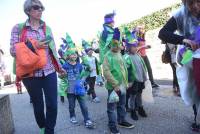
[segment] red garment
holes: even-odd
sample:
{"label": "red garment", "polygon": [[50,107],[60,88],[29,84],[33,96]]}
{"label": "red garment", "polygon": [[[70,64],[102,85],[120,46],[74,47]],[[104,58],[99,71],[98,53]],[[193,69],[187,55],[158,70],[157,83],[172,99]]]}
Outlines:
{"label": "red garment", "polygon": [[23,91],[22,90],[21,79],[18,77],[16,77],[15,85],[16,85],[18,93],[19,92]]}
{"label": "red garment", "polygon": [[145,41],[139,41],[138,46],[138,47],[142,47],[143,48],[139,49],[138,54],[139,52],[140,56],[146,56],[146,49],[145,45],[146,45]]}
{"label": "red garment", "polygon": [[197,88],[197,92],[200,97],[200,59],[194,58],[193,61],[193,73],[195,81],[196,86]]}

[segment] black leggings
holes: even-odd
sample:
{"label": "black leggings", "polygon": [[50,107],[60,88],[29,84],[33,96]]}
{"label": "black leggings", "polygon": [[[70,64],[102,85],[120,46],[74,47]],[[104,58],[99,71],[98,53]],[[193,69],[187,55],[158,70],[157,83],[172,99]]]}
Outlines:
{"label": "black leggings", "polygon": [[89,89],[87,93],[88,95],[92,95],[93,100],[95,98],[96,98],[95,88],[94,90],[96,78],[95,76],[93,77],[87,77],[86,81],[89,86]]}
{"label": "black leggings", "polygon": [[171,63],[170,62],[171,69],[172,67],[173,75],[173,88],[178,88],[179,90],[179,85],[177,79],[176,72],[176,68],[175,64]]}

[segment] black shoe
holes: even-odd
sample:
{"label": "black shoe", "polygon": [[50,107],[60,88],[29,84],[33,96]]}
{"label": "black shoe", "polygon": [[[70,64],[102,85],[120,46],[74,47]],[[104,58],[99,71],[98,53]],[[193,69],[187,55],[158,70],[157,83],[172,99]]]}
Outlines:
{"label": "black shoe", "polygon": [[152,88],[159,88],[159,84],[158,86],[155,82],[153,85],[152,83]]}
{"label": "black shoe", "polygon": [[131,118],[136,121],[138,120],[138,116],[136,112],[136,110],[132,110],[131,113]]}
{"label": "black shoe", "polygon": [[191,126],[192,131],[199,132],[200,130],[200,125],[199,125],[195,123],[194,122]]}
{"label": "black shoe", "polygon": [[120,134],[119,129],[118,131],[117,127],[110,127],[110,130],[111,134]]}
{"label": "black shoe", "polygon": [[102,86],[104,85],[103,82],[100,82],[99,85]]}
{"label": "black shoe", "polygon": [[136,127],[132,124],[131,124],[126,121],[122,122],[117,124],[121,127],[130,129]]}
{"label": "black shoe", "polygon": [[64,96],[60,96],[60,99],[63,104],[64,102]]}
{"label": "black shoe", "polygon": [[138,110],[138,114],[142,117],[147,117],[147,115],[143,107],[139,107]]}

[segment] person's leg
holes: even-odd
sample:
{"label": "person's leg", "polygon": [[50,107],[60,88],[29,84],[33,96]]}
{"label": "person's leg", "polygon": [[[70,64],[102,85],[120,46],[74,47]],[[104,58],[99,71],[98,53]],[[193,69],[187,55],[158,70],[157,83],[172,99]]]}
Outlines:
{"label": "person's leg", "polygon": [[87,122],[85,121],[90,120],[88,112],[88,108],[86,102],[85,96],[77,96],[77,99],[79,103],[83,117],[84,117],[84,122]]}
{"label": "person's leg", "polygon": [[129,128],[129,129],[134,127],[135,126],[126,121],[125,116],[126,118],[126,111],[125,107],[126,101],[126,93],[123,94],[121,93],[117,95],[119,95],[119,102],[117,104],[117,117],[118,125],[121,127],[125,128]]}
{"label": "person's leg", "polygon": [[131,114],[131,118],[136,121],[138,120],[138,116],[136,110],[136,95],[131,94],[130,97],[130,104]]}
{"label": "person's leg", "polygon": [[94,100],[96,98],[95,87],[95,85],[96,77],[91,77],[91,84],[90,85],[92,97]]}
{"label": "person's leg", "polygon": [[19,91],[21,95],[22,93],[22,89],[21,80],[19,83]]}
{"label": "person's leg", "polygon": [[137,109],[138,109],[138,114],[143,117],[147,117],[147,115],[143,107],[142,98],[142,94],[144,87],[145,89],[145,84],[143,83],[139,83],[139,87],[138,85],[139,89],[139,90],[136,96],[135,100]]}
{"label": "person's leg", "polygon": [[75,112],[75,108],[76,96],[73,94],[67,94],[68,101],[69,105],[69,108],[70,118],[75,117],[76,117]]}
{"label": "person's leg", "polygon": [[125,103],[126,112],[129,112],[129,105],[130,93],[130,88],[127,89],[126,98],[126,105]]}
{"label": "person's leg", "polygon": [[139,82],[135,81],[131,89],[130,105],[131,111],[131,118],[134,120],[138,120],[138,116],[136,111],[137,111],[136,99],[137,93],[138,95],[139,86]]}
{"label": "person's leg", "polygon": [[59,92],[60,99],[63,104],[64,102],[64,100],[66,99],[64,99],[66,95],[67,83],[68,82],[64,79],[59,79],[58,83],[59,82],[58,86],[59,84],[58,94]]}
{"label": "person's leg", "polygon": [[193,74],[195,81],[195,83],[197,88],[197,92],[200,97],[200,59],[194,58],[193,59]]}
{"label": "person's leg", "polygon": [[98,75],[97,78],[96,82],[97,82],[99,86],[103,86],[103,80],[101,75]]}
{"label": "person's leg", "polygon": [[125,108],[126,100],[126,94],[120,94],[119,97],[119,101],[117,105],[117,113],[118,117],[117,115],[118,123],[120,123],[127,121],[125,120],[126,112]]}
{"label": "person's leg", "polygon": [[92,95],[92,99],[95,99],[96,98],[96,94],[94,89],[95,85],[96,77],[88,77],[87,80],[87,82],[89,86],[88,95]]}
{"label": "person's leg", "polygon": [[153,74],[150,62],[147,56],[144,56],[142,57],[146,65],[148,73],[149,79],[150,80],[153,87],[156,86],[154,87],[158,87],[158,86],[155,82],[153,76]]}
{"label": "person's leg", "polygon": [[30,91],[26,85],[25,86],[23,79],[22,81],[23,83],[25,88],[26,88],[27,91],[29,95],[30,99],[30,103],[33,103],[32,99],[29,92],[30,92]]}
{"label": "person's leg", "polygon": [[174,68],[175,66],[174,70],[175,74],[174,72],[175,77],[174,78],[174,82],[178,92],[179,92],[180,95],[180,90],[177,77],[176,72],[176,64],[174,62]]}
{"label": "person's leg", "polygon": [[30,96],[32,99],[33,106],[35,118],[37,123],[40,128],[44,128],[45,126],[45,122],[44,105],[43,99],[42,84],[42,79],[40,78],[25,78],[24,80],[23,78],[23,83],[28,90],[28,92]]}
{"label": "person's leg", "polygon": [[45,129],[45,133],[48,134],[54,134],[54,129],[56,124],[57,114],[57,77],[56,73],[52,73],[47,76],[42,78],[43,80],[43,84],[42,82],[45,97],[46,107],[46,114]]}
{"label": "person's leg", "polygon": [[176,95],[180,96],[180,93],[179,86],[176,74],[176,67],[175,63],[170,63],[171,66],[173,71],[173,90]]}
{"label": "person's leg", "polygon": [[117,108],[117,103],[109,103],[109,97],[112,91],[108,90],[108,94],[107,107],[108,122],[109,129],[110,128],[111,129],[112,128],[116,128],[117,126],[117,110],[116,112]]}
{"label": "person's leg", "polygon": [[91,93],[91,88],[90,87],[91,83],[90,85],[91,81],[91,77],[88,76],[86,79],[86,84],[89,85],[89,89],[87,91],[87,95],[89,95],[90,97]]}
{"label": "person's leg", "polygon": [[176,69],[173,63],[170,63],[171,69],[172,67],[173,75],[173,88],[175,88],[175,79],[176,71],[175,73]]}
{"label": "person's leg", "polygon": [[130,97],[130,109],[133,110],[131,111],[136,110],[136,100],[135,102],[136,98],[136,95],[131,94]]}
{"label": "person's leg", "polygon": [[140,108],[138,107],[143,107],[142,102],[142,93],[138,93],[135,98],[136,105],[136,109]]}

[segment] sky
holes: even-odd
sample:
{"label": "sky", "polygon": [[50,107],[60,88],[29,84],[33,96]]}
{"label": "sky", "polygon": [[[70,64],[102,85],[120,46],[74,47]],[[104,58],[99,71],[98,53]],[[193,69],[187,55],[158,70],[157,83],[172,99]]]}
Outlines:
{"label": "sky", "polygon": [[[97,32],[102,29],[103,19],[104,15],[113,11],[114,9],[116,12],[116,16],[115,18],[116,26],[126,23],[158,10],[176,3],[180,2],[182,0],[41,0],[45,8],[42,19],[51,27],[57,46],[59,46],[62,42],[60,38],[65,36],[66,32],[69,33],[76,44],[80,44],[82,38],[87,40],[91,39],[96,36]],[[27,18],[23,11],[23,6],[24,0],[0,0],[0,48],[4,48],[2,49],[9,54],[9,48],[11,32],[12,27],[16,24],[24,22]]]}

